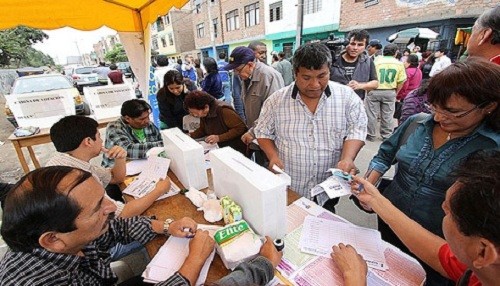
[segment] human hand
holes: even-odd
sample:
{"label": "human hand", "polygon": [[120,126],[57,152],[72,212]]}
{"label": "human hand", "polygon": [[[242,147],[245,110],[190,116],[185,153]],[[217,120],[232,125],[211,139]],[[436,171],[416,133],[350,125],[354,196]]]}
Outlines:
{"label": "human hand", "polygon": [[282,251],[277,251],[272,239],[268,236],[266,236],[266,241],[263,245],[260,250],[260,255],[261,255],[267,258],[272,264],[275,269],[282,259],[283,253]]}
{"label": "human hand", "polygon": [[341,272],[344,278],[344,283],[347,285],[366,285],[367,265],[362,256],[356,252],[356,250],[350,245],[345,245],[341,243],[337,246],[333,246],[331,256],[334,261]]}
{"label": "human hand", "polygon": [[365,179],[360,176],[353,176],[353,180],[351,184],[351,190],[352,194],[356,196],[365,210],[370,211],[372,210],[373,203],[378,199],[382,197],[381,193],[378,190],[375,186]]}
{"label": "human hand", "polygon": [[253,140],[254,138],[250,132],[246,132],[246,133],[242,135],[241,139],[246,145],[250,144]]}
{"label": "human hand", "polygon": [[170,190],[171,184],[171,182],[169,178],[167,176],[165,179],[161,179],[156,183],[155,190],[159,191],[161,194],[165,194],[166,193]]}
{"label": "human hand", "polygon": [[205,142],[211,144],[215,144],[221,141],[220,140],[220,139],[218,135],[210,135],[205,138]]}
{"label": "human hand", "polygon": [[197,228],[197,223],[192,219],[188,217],[184,217],[180,219],[173,221],[170,225],[168,229],[168,233],[173,236],[178,237],[186,237],[190,238],[194,236],[196,232]]}
{"label": "human hand", "polygon": [[277,172],[273,170],[273,166],[275,165],[281,169],[284,170],[284,164],[277,156],[273,158],[271,158],[269,159],[269,163],[268,168],[271,172],[275,173]]}
{"label": "human hand", "polygon": [[342,170],[343,171],[352,174],[350,175],[354,175],[357,173],[357,169],[352,159],[342,159],[344,160],[340,160],[337,165],[337,168]]}
{"label": "human hand", "polygon": [[123,148],[120,146],[116,145],[107,150],[105,147],[101,147],[101,151],[106,154],[107,157],[111,159],[125,159],[127,156],[127,151]]}
{"label": "human hand", "polygon": [[362,84],[354,80],[352,80],[346,85],[352,88],[354,90],[362,89]]}
{"label": "human hand", "polygon": [[189,255],[193,254],[197,257],[203,260],[203,262],[206,260],[213,250],[215,245],[215,242],[211,236],[210,238],[209,232],[205,230],[197,230],[193,238],[189,243]]}

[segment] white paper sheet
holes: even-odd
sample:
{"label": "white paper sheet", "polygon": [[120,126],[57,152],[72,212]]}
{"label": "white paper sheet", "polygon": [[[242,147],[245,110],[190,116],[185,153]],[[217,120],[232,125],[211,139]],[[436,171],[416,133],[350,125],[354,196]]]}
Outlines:
{"label": "white paper sheet", "polygon": [[[174,274],[175,272],[179,270],[187,257],[189,253],[189,239],[170,236],[168,239],[148,265],[142,275],[145,282],[156,283],[164,281]],[[210,265],[214,259],[215,249],[207,259],[200,273],[198,280],[196,281],[196,285],[204,285]]]}
{"label": "white paper sheet", "polygon": [[[143,197],[152,191],[155,187],[157,182],[161,179],[166,179],[168,170],[170,163],[170,159],[154,156],[147,159],[146,163],[140,175],[136,177],[134,181],[127,186],[123,191],[123,193],[128,194],[137,198]],[[157,200],[162,199],[176,194],[181,190],[171,181],[171,190],[167,193],[159,197]]]}
{"label": "white paper sheet", "polygon": [[300,240],[300,244],[301,251],[325,257],[330,257],[331,247],[340,243],[349,244],[353,246],[363,257],[367,263],[369,267],[383,270],[387,270],[387,264],[385,259],[383,242],[380,233],[376,230],[351,225],[341,222],[337,222],[312,216],[305,217],[302,233]]}
{"label": "white paper sheet", "polygon": [[140,173],[144,170],[148,163],[147,164],[147,159],[140,159],[138,160],[134,160],[127,162],[126,167],[126,174],[127,176],[131,176],[136,175]]}
{"label": "white paper sheet", "polygon": [[206,169],[211,169],[210,152],[219,148],[218,144],[217,143],[213,144],[206,143],[205,141],[201,140],[197,140],[198,143],[203,146],[204,150],[205,163]]}

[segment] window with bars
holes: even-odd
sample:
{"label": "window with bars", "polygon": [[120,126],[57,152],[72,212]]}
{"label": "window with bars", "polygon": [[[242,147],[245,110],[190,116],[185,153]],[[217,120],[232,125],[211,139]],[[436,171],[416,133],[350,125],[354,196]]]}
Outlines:
{"label": "window with bars", "polygon": [[174,45],[173,36],[172,32],[171,34],[170,32],[168,35],[168,42],[170,46]]}
{"label": "window with bars", "polygon": [[227,31],[231,31],[239,29],[239,13],[238,8],[227,13],[226,14],[226,27]]}
{"label": "window with bars", "polygon": [[201,24],[197,24],[196,28],[197,32],[197,37],[199,38],[203,38],[205,33],[204,32],[204,23],[199,23]]}
{"label": "window with bars", "polygon": [[167,46],[166,37],[164,36],[159,39],[161,39],[162,47],[166,47]]}
{"label": "window with bars", "polygon": [[282,1],[280,1],[275,3],[270,4],[269,9],[270,7],[270,22],[282,20]]}
{"label": "window with bars", "polygon": [[212,20],[212,22],[214,33],[214,37],[217,38],[218,34],[218,18],[216,18]]}
{"label": "window with bars", "polygon": [[156,21],[157,31],[162,31],[166,28],[164,26],[164,22],[162,18],[162,17],[158,17]]}
{"label": "window with bars", "polygon": [[254,26],[259,24],[259,2],[257,2],[250,5],[248,5],[244,7],[245,15],[245,26],[248,27]]}
{"label": "window with bars", "polygon": [[165,17],[165,23],[166,25],[170,25],[171,24],[170,19],[170,17],[168,13]]}
{"label": "window with bars", "polygon": [[305,0],[304,3],[304,7],[303,12],[305,14],[303,15],[316,13],[322,10],[322,0]]}

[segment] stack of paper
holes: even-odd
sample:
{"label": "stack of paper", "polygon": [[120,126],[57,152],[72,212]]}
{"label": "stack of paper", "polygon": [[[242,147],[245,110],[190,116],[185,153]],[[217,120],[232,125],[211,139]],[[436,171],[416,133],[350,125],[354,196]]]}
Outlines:
{"label": "stack of paper", "polygon": [[[123,191],[123,193],[128,194],[137,198],[143,197],[151,192],[155,187],[157,182],[161,179],[166,179],[168,170],[170,163],[170,159],[154,156],[147,158],[147,164],[142,167],[142,171],[140,175],[135,178]],[[172,182],[170,191],[163,195],[158,198],[157,200],[165,198],[177,194],[181,189]]]}
{"label": "stack of paper", "polygon": [[356,249],[358,253],[362,255],[369,267],[384,270],[388,269],[384,254],[385,247],[381,238],[380,232],[376,230],[352,225],[341,222],[337,222],[312,216],[307,216],[304,221],[303,228],[299,244],[302,252],[330,258],[331,247],[340,243],[352,245]]}
{"label": "stack of paper", "polygon": [[[181,267],[189,253],[189,243],[190,239],[170,236],[168,239],[148,265],[142,275],[145,282],[152,283],[158,283],[166,280],[177,272]],[[196,285],[204,285],[210,265],[214,259],[215,249],[208,258],[205,263],[196,282]]]}

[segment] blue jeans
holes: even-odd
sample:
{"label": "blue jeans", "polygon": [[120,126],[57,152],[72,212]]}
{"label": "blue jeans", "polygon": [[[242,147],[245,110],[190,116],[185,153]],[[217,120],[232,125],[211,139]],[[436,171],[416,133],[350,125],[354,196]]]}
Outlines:
{"label": "blue jeans", "polygon": [[224,96],[223,99],[227,104],[232,105],[233,99],[231,93],[231,89],[230,82],[223,82],[222,85],[223,92]]}
{"label": "blue jeans", "polygon": [[246,118],[245,116],[243,103],[241,97],[241,82],[240,78],[236,75],[233,75],[232,80],[232,95],[234,102],[234,107],[238,115],[246,122]]}
{"label": "blue jeans", "polygon": [[111,261],[116,261],[130,254],[140,250],[143,246],[142,244],[136,241],[133,242],[125,245],[120,243],[119,243],[110,249],[111,259]]}

